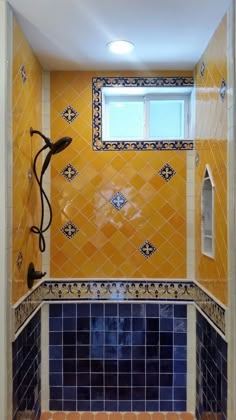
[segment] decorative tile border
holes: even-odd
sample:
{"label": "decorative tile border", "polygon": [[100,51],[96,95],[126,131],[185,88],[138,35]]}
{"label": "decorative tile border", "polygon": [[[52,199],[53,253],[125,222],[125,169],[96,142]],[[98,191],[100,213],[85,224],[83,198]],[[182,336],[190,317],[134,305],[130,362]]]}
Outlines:
{"label": "decorative tile border", "polygon": [[23,300],[17,305],[13,306],[14,314],[14,328],[15,334],[30,316],[43,301],[70,300],[111,300],[115,301],[136,300],[181,301],[195,302],[196,304],[224,335],[226,330],[225,321],[225,309],[197,285],[191,281],[157,281],[127,280],[123,281],[119,280],[75,280],[66,281],[53,281],[55,280],[44,281]]}
{"label": "decorative tile border", "polygon": [[93,150],[98,151],[128,151],[132,150],[136,151],[143,150],[141,151],[152,150],[193,150],[193,140],[153,141],[139,141],[135,142],[129,141],[103,141],[102,136],[102,88],[105,87],[194,87],[194,81],[192,77],[98,77],[92,79],[92,90],[93,102],[92,106],[93,110],[93,143],[92,141]]}
{"label": "decorative tile border", "polygon": [[202,310],[219,329],[224,335],[226,331],[225,318],[225,309],[221,306],[211,297],[201,288],[197,285],[195,283],[195,302],[198,307]]}
{"label": "decorative tile border", "polygon": [[25,299],[21,301],[17,306],[17,304],[13,306],[14,316],[14,330],[15,334],[30,316],[38,307],[42,302],[43,298],[42,292],[43,290],[43,284],[41,283],[38,287],[25,297]]}

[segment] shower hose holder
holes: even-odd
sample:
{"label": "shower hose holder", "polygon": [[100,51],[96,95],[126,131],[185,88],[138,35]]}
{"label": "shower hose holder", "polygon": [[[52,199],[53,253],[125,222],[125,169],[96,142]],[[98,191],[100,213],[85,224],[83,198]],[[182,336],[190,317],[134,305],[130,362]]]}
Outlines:
{"label": "shower hose holder", "polygon": [[27,280],[27,284],[29,289],[31,289],[33,286],[35,280],[38,280],[42,278],[46,275],[46,272],[36,271],[33,263],[31,262],[28,267]]}

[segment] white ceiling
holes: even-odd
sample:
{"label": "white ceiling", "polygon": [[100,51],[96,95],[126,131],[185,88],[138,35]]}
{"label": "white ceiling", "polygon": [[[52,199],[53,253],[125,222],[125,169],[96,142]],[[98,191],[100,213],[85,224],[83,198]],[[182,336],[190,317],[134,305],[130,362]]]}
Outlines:
{"label": "white ceiling", "polygon": [[[53,70],[134,70],[192,69],[201,56],[220,21],[228,7],[231,0],[89,0],[8,0],[15,12],[19,22],[44,69]],[[106,44],[114,39],[124,39],[135,43],[135,50],[129,57],[113,56],[107,49]]]}

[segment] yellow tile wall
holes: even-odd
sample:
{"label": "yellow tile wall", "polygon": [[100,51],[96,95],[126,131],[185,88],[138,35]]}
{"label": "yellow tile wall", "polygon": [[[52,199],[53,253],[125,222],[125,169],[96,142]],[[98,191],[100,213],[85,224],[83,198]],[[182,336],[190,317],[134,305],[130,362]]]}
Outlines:
{"label": "yellow tile wall", "polygon": [[[38,224],[39,218],[39,207],[38,192],[34,179],[30,182],[28,178],[28,171],[30,170],[34,156],[41,146],[41,141],[35,136],[31,139],[29,132],[31,126],[36,129],[41,130],[41,107],[42,103],[41,94],[42,89],[41,82],[41,68],[30,47],[20,27],[14,18],[13,27],[13,66],[12,89],[12,112],[13,134],[13,235],[12,242],[13,246],[12,259],[12,302],[14,303],[24,295],[28,290],[26,283],[28,264],[32,261],[35,265],[37,270],[41,268],[41,257],[38,251],[38,238],[30,232],[30,227],[34,224]],[[25,68],[27,80],[23,83],[20,70],[23,64]]]}
{"label": "yellow tile wall", "polygon": [[[111,152],[97,152],[92,150],[92,77],[119,76],[144,76],[144,73],[72,72],[51,72],[51,135],[54,140],[67,135],[73,138],[72,144],[61,154],[53,157],[51,168],[51,197],[54,217],[51,229],[51,277],[58,278],[175,278],[186,278],[186,152],[181,151]],[[117,210],[108,202],[118,190],[129,201],[121,210]],[[148,260],[137,249],[148,239],[158,250]],[[68,182],[60,172],[69,162],[80,172],[72,182]],[[69,124],[62,118],[61,113],[69,104],[80,114],[73,123]],[[175,169],[176,174],[169,182],[165,182],[157,172],[167,163]],[[79,228],[79,232],[69,240],[60,229],[70,220]],[[174,76],[170,73],[151,72],[145,76]],[[188,72],[175,72],[175,75],[192,75]]]}
{"label": "yellow tile wall", "polygon": [[[223,79],[227,82],[227,43],[226,34],[227,18],[225,16],[217,29],[206,50],[195,69],[196,93],[196,151],[199,155],[200,161],[196,170],[196,279],[218,298],[222,303],[227,303],[227,97],[222,100],[219,94],[219,90]],[[215,184],[215,207],[214,211],[215,223],[215,258],[213,259],[201,254],[201,186],[206,164],[209,164],[212,172]],[[200,74],[201,62],[205,61],[205,70],[203,78]]]}

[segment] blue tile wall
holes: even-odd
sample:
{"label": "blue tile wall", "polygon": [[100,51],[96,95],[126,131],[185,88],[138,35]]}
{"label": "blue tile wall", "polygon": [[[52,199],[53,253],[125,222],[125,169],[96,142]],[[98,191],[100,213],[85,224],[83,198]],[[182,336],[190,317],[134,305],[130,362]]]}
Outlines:
{"label": "blue tile wall", "polygon": [[115,303],[82,303],[50,304],[49,311],[49,362],[50,410],[81,411],[186,411],[187,333],[187,304]]}
{"label": "blue tile wall", "polygon": [[196,396],[196,418],[199,420],[206,418],[206,414],[211,414],[211,418],[225,420],[227,419],[227,344],[223,339],[201,314],[197,310],[197,373]]}
{"label": "blue tile wall", "polygon": [[41,411],[40,401],[41,397],[41,380],[40,376],[41,354],[41,316],[39,311],[27,325],[12,345],[13,369],[13,420],[16,420],[20,418],[29,418],[33,420],[36,420],[40,419]]}

